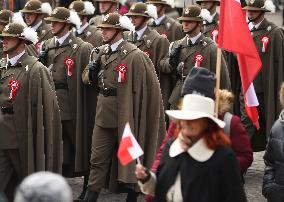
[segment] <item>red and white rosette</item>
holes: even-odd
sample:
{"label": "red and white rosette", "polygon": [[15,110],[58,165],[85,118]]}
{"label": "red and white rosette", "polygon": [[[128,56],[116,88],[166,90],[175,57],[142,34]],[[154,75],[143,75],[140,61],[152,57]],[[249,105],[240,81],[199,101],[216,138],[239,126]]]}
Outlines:
{"label": "red and white rosette", "polygon": [[67,69],[68,75],[70,78],[72,75],[72,71],[74,64],[74,60],[70,57],[66,57],[64,60],[64,65],[65,65]]}
{"label": "red and white rosette", "polygon": [[161,33],[160,35],[165,38],[167,39],[168,38],[167,33]]}
{"label": "red and white rosette", "polygon": [[8,86],[10,89],[11,90],[10,93],[9,99],[11,100],[15,100],[16,96],[16,94],[19,88],[20,88],[20,84],[18,80],[15,80],[13,79],[9,81]]}
{"label": "red and white rosette", "polygon": [[126,80],[126,75],[125,75],[127,71],[127,68],[125,64],[119,64],[117,67],[116,71],[118,72],[118,82],[120,83],[124,83]]}
{"label": "red and white rosette", "polygon": [[218,33],[219,33],[217,29],[214,29],[211,33],[213,41],[216,43],[217,43],[218,37]]}
{"label": "red and white rosette", "polygon": [[150,53],[148,51],[144,51],[145,54],[149,57],[150,57]]}
{"label": "red and white rosette", "polygon": [[270,38],[268,36],[264,36],[261,38],[262,48],[262,52],[265,53],[267,49],[268,43],[270,42]]}
{"label": "red and white rosette", "polygon": [[41,42],[38,42],[34,45],[38,53],[40,53],[41,49],[40,51],[41,47]]}
{"label": "red and white rosette", "polygon": [[203,62],[204,58],[205,57],[200,54],[196,54],[194,57],[195,65],[195,67],[200,67],[202,62]]}

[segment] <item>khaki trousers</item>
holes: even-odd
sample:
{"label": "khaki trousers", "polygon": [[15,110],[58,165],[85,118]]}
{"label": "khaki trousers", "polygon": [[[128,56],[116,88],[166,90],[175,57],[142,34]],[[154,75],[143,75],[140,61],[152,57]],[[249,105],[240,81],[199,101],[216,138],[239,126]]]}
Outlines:
{"label": "khaki trousers", "polygon": [[116,152],[115,145],[116,145],[118,140],[117,139],[118,132],[117,128],[103,128],[96,125],[95,124],[92,139],[92,144],[90,164],[90,174],[89,179],[88,186],[91,191],[100,192],[101,189],[105,187],[108,179],[108,176],[113,155],[113,152]]}

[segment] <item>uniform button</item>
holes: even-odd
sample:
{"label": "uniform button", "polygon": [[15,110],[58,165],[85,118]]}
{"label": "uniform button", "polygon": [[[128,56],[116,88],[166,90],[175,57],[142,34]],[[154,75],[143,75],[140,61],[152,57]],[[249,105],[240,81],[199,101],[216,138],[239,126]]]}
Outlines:
{"label": "uniform button", "polygon": [[108,77],[105,76],[102,78],[106,79]]}

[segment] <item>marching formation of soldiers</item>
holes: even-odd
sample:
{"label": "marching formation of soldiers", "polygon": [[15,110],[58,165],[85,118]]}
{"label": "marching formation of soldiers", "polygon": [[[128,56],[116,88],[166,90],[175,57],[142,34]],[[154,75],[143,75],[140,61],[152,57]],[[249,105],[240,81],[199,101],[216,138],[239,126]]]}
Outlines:
{"label": "marching formation of soldiers", "polygon": [[[217,8],[220,4],[219,0],[197,0],[195,5],[186,5],[177,19],[171,17],[165,12],[172,6],[170,2],[162,0],[149,0],[145,2],[132,3],[125,16],[118,13],[118,0],[97,0],[101,15],[94,16],[95,8],[91,2],[77,0],[72,2],[68,8],[62,7],[51,8],[48,3],[37,0],[28,0],[18,15],[9,10],[0,10],[0,109],[0,189],[11,202],[16,187],[24,177],[36,171],[47,170],[60,173],[65,177],[84,176],[84,186],[81,194],[76,201],[95,202],[103,188],[107,188],[113,192],[127,193],[127,202],[137,201],[139,190],[135,173],[135,161],[124,167],[119,162],[116,155],[125,124],[129,122],[134,135],[144,152],[141,162],[147,167],[151,167],[158,149],[164,137],[169,122],[165,117],[165,110],[178,108],[182,96],[181,92],[185,78],[193,67],[203,67],[215,73],[217,54],[217,46],[219,19]],[[265,6],[265,0],[250,0],[244,8],[247,13],[251,34],[262,61],[262,69],[255,80],[254,85],[259,102],[260,131],[256,129],[246,114],[240,83],[240,75],[233,69],[238,67],[233,53],[223,52],[221,59],[221,89],[232,90],[240,103],[235,103],[234,113],[240,114],[255,151],[264,150],[269,132],[281,109],[278,99],[278,91],[284,78],[284,37],[283,30],[265,18],[265,13],[270,11]]]}

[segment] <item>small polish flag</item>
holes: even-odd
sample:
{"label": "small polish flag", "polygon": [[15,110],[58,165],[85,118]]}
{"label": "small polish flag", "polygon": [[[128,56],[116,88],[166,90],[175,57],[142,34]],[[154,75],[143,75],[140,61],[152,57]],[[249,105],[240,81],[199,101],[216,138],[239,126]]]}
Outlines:
{"label": "small polish flag", "polygon": [[126,165],[132,161],[139,158],[144,153],[142,149],[133,135],[131,131],[129,123],[127,123],[125,127],[121,141],[119,147],[118,151],[117,156],[120,161],[121,164],[125,166]]}

